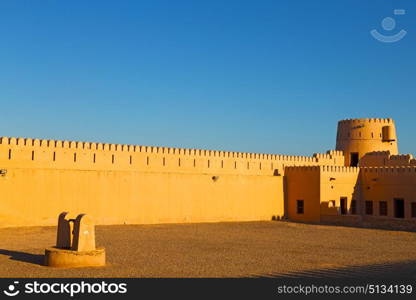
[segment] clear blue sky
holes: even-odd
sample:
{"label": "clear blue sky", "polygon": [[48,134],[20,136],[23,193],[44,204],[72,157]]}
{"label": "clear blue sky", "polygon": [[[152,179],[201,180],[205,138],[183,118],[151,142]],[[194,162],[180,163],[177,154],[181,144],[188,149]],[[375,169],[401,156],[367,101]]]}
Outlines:
{"label": "clear blue sky", "polygon": [[[0,2],[0,102],[1,106],[0,135],[150,145],[286,154],[309,154],[335,148],[336,121],[343,118],[360,117],[391,117],[396,120],[402,153],[416,153],[415,125],[416,119],[416,1],[341,0],[337,1],[261,1],[224,0],[196,1],[33,1],[5,0]],[[371,28],[390,35],[404,28],[408,33],[400,42],[388,44],[376,41],[370,34]],[[390,32],[384,31],[380,23],[386,16],[396,19],[396,28]],[[395,16],[392,11],[397,8],[406,9],[406,15]]]}

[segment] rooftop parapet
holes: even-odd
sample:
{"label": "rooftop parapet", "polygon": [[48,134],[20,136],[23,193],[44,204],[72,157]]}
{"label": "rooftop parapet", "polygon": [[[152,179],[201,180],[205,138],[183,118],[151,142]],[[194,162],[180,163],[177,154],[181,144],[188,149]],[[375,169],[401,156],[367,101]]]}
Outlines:
{"label": "rooftop parapet", "polygon": [[384,166],[380,167],[363,167],[361,168],[362,172],[367,173],[376,173],[395,174],[401,174],[405,173],[413,175],[416,175],[416,166]]}
{"label": "rooftop parapet", "polygon": [[377,151],[373,152],[370,152],[363,156],[360,161],[360,167],[372,167],[393,166],[407,166],[414,165],[414,159],[412,154],[404,154],[390,155],[390,151]]}
{"label": "rooftop parapet", "polygon": [[330,155],[333,156],[344,156],[343,151],[337,150],[329,150],[325,153]]}
{"label": "rooftop parapet", "polygon": [[322,166],[286,166],[285,169],[285,173],[288,172],[295,172],[299,171],[303,172],[312,171],[320,171],[321,167]]}
{"label": "rooftop parapet", "polygon": [[322,165],[320,166],[289,166],[285,167],[285,172],[292,172],[297,171],[301,172],[306,171],[314,171],[327,172],[348,173],[358,173],[361,169],[358,167],[335,166],[329,165]]}
{"label": "rooftop parapet", "polygon": [[372,152],[366,153],[366,155],[373,156],[389,156],[390,158],[390,151],[374,151]]}
{"label": "rooftop parapet", "polygon": [[326,172],[349,173],[358,173],[360,169],[359,168],[359,167],[340,166],[339,166],[322,166],[322,172]]}
{"label": "rooftop parapet", "polygon": [[409,161],[414,158],[412,154],[399,154],[397,155],[392,155],[390,156],[390,160],[402,160]]}
{"label": "rooftop parapet", "polygon": [[182,148],[136,145],[118,144],[114,144],[95,142],[69,141],[63,140],[55,140],[8,137],[0,137],[0,145],[9,145],[13,147],[47,148],[100,151],[123,152],[133,152],[148,153],[163,154],[186,155],[209,157],[236,158],[259,160],[281,161],[300,162],[316,162],[315,157],[290,155],[270,154],[259,153],[239,152],[223,151],[200,149]]}

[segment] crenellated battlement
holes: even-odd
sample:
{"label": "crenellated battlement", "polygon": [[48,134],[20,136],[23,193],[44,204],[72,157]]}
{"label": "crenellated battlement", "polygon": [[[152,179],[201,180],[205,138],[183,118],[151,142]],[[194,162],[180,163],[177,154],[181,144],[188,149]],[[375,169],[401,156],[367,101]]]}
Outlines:
{"label": "crenellated battlement", "polygon": [[334,157],[335,156],[344,156],[343,151],[337,150],[328,150],[326,153]]}
{"label": "crenellated battlement", "polygon": [[322,166],[322,172],[328,172],[335,173],[333,172],[340,173],[358,173],[360,169],[359,167],[338,166]]}
{"label": "crenellated battlement", "polygon": [[416,164],[416,160],[414,159],[412,154],[390,155],[390,151],[377,151],[368,153],[362,158],[360,162],[360,167],[394,166],[410,166]]}
{"label": "crenellated battlement", "polygon": [[407,176],[411,176],[416,179],[416,166],[387,166],[385,167],[369,167],[361,168],[362,170],[362,175],[365,177],[373,175],[381,176],[381,178],[385,178],[384,177],[388,178],[391,176],[395,176],[399,181],[404,179],[409,177]]}
{"label": "crenellated battlement", "polygon": [[413,160],[413,155],[411,154],[400,154],[398,155],[392,155],[390,156],[390,160],[400,161],[404,161],[409,162],[412,158]]}
{"label": "crenellated battlement", "polygon": [[24,147],[49,148],[62,149],[89,150],[94,150],[118,152],[134,152],[145,153],[168,154],[186,155],[212,157],[233,158],[245,158],[263,160],[305,161],[314,162],[316,161],[313,157],[305,156],[299,156],[272,154],[223,151],[200,149],[180,148],[138,145],[114,144],[94,142],[71,141],[61,140],[54,140],[8,137],[0,137],[0,145],[6,145]]}
{"label": "crenellated battlement", "polygon": [[363,173],[374,173],[393,174],[407,174],[416,175],[416,166],[384,166],[382,167],[365,167],[361,168]]}
{"label": "crenellated battlement", "polygon": [[395,195],[402,195],[403,193],[407,193],[407,191],[412,191],[408,197],[413,200],[414,187],[416,184],[416,166],[385,166],[383,167],[369,167],[361,168],[361,182],[369,187],[371,192],[371,186],[375,186],[379,189],[388,189],[391,187],[396,186]]}
{"label": "crenellated battlement", "polygon": [[290,172],[303,172],[316,171],[320,171],[321,167],[322,166],[286,166],[285,169],[285,173]]}
{"label": "crenellated battlement", "polygon": [[387,124],[394,123],[394,121],[390,118],[352,118],[350,119],[345,119],[341,120],[338,122],[339,124],[354,123],[376,123]]}
{"label": "crenellated battlement", "polygon": [[386,156],[390,157],[390,151],[372,151],[374,152],[370,152],[365,155],[372,156],[380,156],[384,157]]}
{"label": "crenellated battlement", "polygon": [[322,165],[320,166],[291,166],[285,167],[285,172],[294,172],[292,171],[300,172],[313,171],[328,172],[335,173],[333,172],[342,173],[358,173],[361,169],[358,167],[335,166],[326,165]]}
{"label": "crenellated battlement", "polygon": [[308,173],[312,176],[324,176],[320,178],[329,178],[332,180],[337,180],[336,183],[345,183],[345,180],[351,180],[355,183],[360,173],[360,168],[358,167],[333,166],[327,165],[322,165],[320,166],[297,166],[285,167],[285,175],[292,179],[292,176],[300,176],[301,179],[304,176],[309,176]]}
{"label": "crenellated battlement", "polygon": [[14,147],[23,147],[65,149],[118,152],[145,153],[185,155],[209,157],[230,158],[239,158],[259,160],[292,161],[290,162],[317,162],[316,158],[325,159],[331,159],[335,156],[343,156],[342,151],[330,150],[325,154],[320,153],[316,153],[312,156],[301,156],[274,154],[239,152],[223,151],[200,149],[180,148],[138,145],[116,144],[93,142],[37,139],[28,138],[0,137],[0,145],[8,145]]}
{"label": "crenellated battlement", "polygon": [[0,137],[0,163],[3,167],[69,169],[102,170],[141,170],[150,172],[225,173],[255,175],[272,175],[284,170],[284,166],[299,165],[317,165],[328,164],[343,165],[343,156],[341,151],[330,150],[325,154],[316,154],[312,156],[302,156],[224,151],[136,145],[102,143],[98,142],[72,141],[8,137]]}
{"label": "crenellated battlement", "polygon": [[300,162],[313,163],[317,163],[321,160],[330,160],[334,158],[343,156],[342,151],[333,150],[329,150],[325,153],[316,153],[311,156],[301,156],[274,154],[223,151],[200,149],[180,148],[136,145],[116,144],[93,142],[58,140],[35,139],[29,138],[0,137],[0,145],[9,146],[13,148],[34,148],[54,150],[65,149],[97,151],[103,151],[119,153],[137,153],[160,154],[192,156],[219,158],[232,158],[258,160],[281,161],[297,163]]}

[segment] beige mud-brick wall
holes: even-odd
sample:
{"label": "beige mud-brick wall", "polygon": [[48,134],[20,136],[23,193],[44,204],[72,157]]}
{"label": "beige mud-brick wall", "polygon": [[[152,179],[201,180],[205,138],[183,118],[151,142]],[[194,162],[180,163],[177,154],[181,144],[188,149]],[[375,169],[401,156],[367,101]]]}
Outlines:
{"label": "beige mud-brick wall", "polygon": [[94,216],[98,224],[146,224],[155,223],[270,220],[272,216],[283,215],[282,176],[236,175],[218,174],[216,178],[211,174],[156,173],[131,171],[108,171],[33,169],[11,169],[5,176],[0,178],[0,189],[2,193],[0,226],[49,225],[55,225],[58,214],[63,211],[82,212]]}
{"label": "beige mud-brick wall", "polygon": [[[360,190],[358,182],[359,168],[339,166],[329,166],[299,167],[295,166],[293,167],[287,167],[285,173],[287,184],[288,214],[290,219],[294,220],[319,222],[322,216],[336,216],[340,214],[340,198],[343,197],[347,198],[347,211],[349,211],[351,206],[351,200],[354,199],[359,207],[360,194]],[[297,200],[304,200],[304,214],[297,214]]]}
{"label": "beige mud-brick wall", "polygon": [[379,216],[379,205],[380,201],[387,201],[387,217],[391,218],[395,217],[394,212],[394,199],[399,198],[404,199],[405,219],[411,220],[411,203],[416,201],[416,191],[414,187],[416,186],[416,166],[398,167],[374,167],[362,168],[360,174],[362,185],[362,195],[363,201],[373,201],[373,216]]}
{"label": "beige mud-brick wall", "polygon": [[[293,220],[309,222],[320,222],[320,167],[318,166],[304,167],[285,167],[285,175],[287,197],[288,213],[289,220]],[[297,200],[303,200],[304,210],[303,214],[299,214],[297,211]]]}
{"label": "beige mud-brick wall", "polygon": [[389,151],[377,151],[368,153],[361,158],[360,163],[360,167],[371,167],[394,166],[416,166],[416,160],[414,159],[412,154],[408,154],[390,155]]}
{"label": "beige mud-brick wall", "polygon": [[0,168],[6,172],[0,179],[0,189],[2,193],[0,226],[41,225],[54,225],[58,214],[63,211],[92,214],[97,220],[97,224],[149,223],[258,220],[269,220],[274,216],[283,216],[283,182],[281,174],[283,164],[317,164],[315,158],[290,156],[155,147],[27,139],[3,138],[0,141]]}
{"label": "beige mud-brick wall", "polygon": [[373,151],[375,152],[370,152],[365,154],[361,159],[359,163],[360,168],[361,167],[378,166],[385,166],[390,159],[390,155],[391,156],[389,151]]}
{"label": "beige mud-brick wall", "polygon": [[355,200],[357,211],[359,214],[360,200],[361,196],[360,192],[359,177],[359,168],[355,167],[324,166],[323,166],[320,169],[320,196],[321,216],[336,216],[341,214],[340,208],[341,206],[341,197],[346,198],[347,214],[351,214],[351,201]]}
{"label": "beige mud-brick wall", "polygon": [[317,159],[318,165],[325,165],[344,166],[345,164],[345,158],[342,151],[332,150],[328,150],[326,154],[320,153],[316,153],[312,156]]}
{"label": "beige mud-brick wall", "polygon": [[341,151],[330,151],[325,154],[316,154],[311,157],[189,149],[49,140],[2,137],[0,141],[0,168],[8,172],[0,178],[0,189],[2,193],[0,226],[41,225],[54,225],[58,214],[63,211],[91,214],[101,224],[188,222],[223,221],[269,220],[274,216],[283,216],[284,204],[283,185],[284,167],[289,166],[329,164],[343,165],[343,157]]}
{"label": "beige mud-brick wall", "polygon": [[386,166],[415,166],[416,164],[416,160],[414,159],[412,154],[403,154],[399,155],[390,155],[389,159],[386,162]]}

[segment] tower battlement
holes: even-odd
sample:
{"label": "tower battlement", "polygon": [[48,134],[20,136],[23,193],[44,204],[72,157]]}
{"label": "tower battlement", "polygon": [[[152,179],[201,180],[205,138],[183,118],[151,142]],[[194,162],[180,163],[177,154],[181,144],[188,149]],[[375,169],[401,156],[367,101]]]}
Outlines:
{"label": "tower battlement", "polygon": [[344,119],[339,121],[338,123],[377,123],[394,123],[394,121],[390,118],[352,118],[348,119]]}

